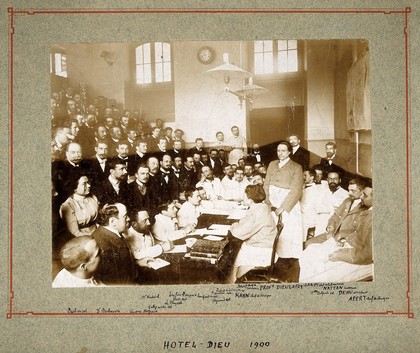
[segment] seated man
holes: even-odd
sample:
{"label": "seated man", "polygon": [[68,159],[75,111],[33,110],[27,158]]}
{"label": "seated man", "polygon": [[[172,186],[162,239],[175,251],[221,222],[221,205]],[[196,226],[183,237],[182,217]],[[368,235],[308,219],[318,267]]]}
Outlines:
{"label": "seated man", "polygon": [[100,226],[93,232],[92,237],[95,239],[101,250],[101,260],[97,274],[98,278],[105,284],[116,284],[120,285],[129,284],[133,284],[137,274],[137,270],[129,246],[126,241],[123,234],[127,229],[129,225],[129,220],[126,207],[120,203],[105,205],[100,211]]}
{"label": "seated man", "polygon": [[334,235],[322,243],[314,244],[310,245],[303,253],[300,259],[300,275],[299,282],[341,282],[356,281],[373,275],[372,234],[372,187],[366,187],[363,189],[362,204],[353,221],[354,226],[353,230],[343,228],[339,227]]}
{"label": "seated man", "polygon": [[250,183],[244,177],[244,172],[243,168],[239,167],[238,167],[235,172],[234,176],[234,180],[228,184],[227,185],[227,186],[224,190],[224,199],[239,202],[243,201],[246,186],[250,185]]}
{"label": "seated man", "polygon": [[322,190],[315,182],[316,174],[315,169],[311,168],[308,170],[304,170],[303,175],[304,187],[300,201],[301,206],[302,218],[303,233],[306,240],[314,237],[315,233],[316,219],[317,212],[316,211],[316,207],[317,203],[320,198]]}
{"label": "seated man", "polygon": [[186,237],[187,234],[194,230],[194,228],[190,226],[187,226],[183,229],[179,229],[178,222],[177,218],[176,218],[178,211],[174,202],[173,201],[161,204],[158,208],[159,213],[155,217],[155,223],[152,230],[154,235],[155,239],[161,242],[172,241]]}
{"label": "seated man", "polygon": [[178,212],[177,219],[178,217],[178,224],[181,229],[186,229],[189,225],[189,228],[195,228],[198,223],[198,218],[200,214],[199,207],[201,200],[199,193],[199,191],[194,188],[190,188],[186,190],[185,195],[186,202],[184,202]]}
{"label": "seated man", "polygon": [[214,177],[213,173],[209,166],[203,166],[201,169],[201,177],[200,181],[196,185],[196,187],[203,187],[206,192],[208,198],[213,201],[215,200],[222,199],[223,189],[219,178]]}
{"label": "seated man", "polygon": [[317,203],[316,210],[316,217],[315,236],[324,233],[329,219],[333,214],[334,212],[342,203],[348,196],[348,192],[340,186],[341,182],[340,176],[338,172],[329,172],[327,180],[328,184],[328,188],[324,188]]}
{"label": "seated man", "polygon": [[84,236],[76,237],[67,242],[62,249],[60,253],[60,258],[61,262],[64,267],[57,275],[52,283],[52,287],[56,288],[73,287],[94,287],[102,284],[96,281],[92,276],[97,269],[100,261],[100,250],[95,240],[90,236]]}
{"label": "seated man", "polygon": [[131,225],[128,231],[128,235],[126,239],[129,245],[134,258],[136,259],[139,266],[150,267],[150,261],[159,256],[165,251],[173,250],[173,244],[169,240],[156,245],[152,233],[151,235],[150,226],[149,215],[147,211],[143,210],[133,212],[131,219]]}

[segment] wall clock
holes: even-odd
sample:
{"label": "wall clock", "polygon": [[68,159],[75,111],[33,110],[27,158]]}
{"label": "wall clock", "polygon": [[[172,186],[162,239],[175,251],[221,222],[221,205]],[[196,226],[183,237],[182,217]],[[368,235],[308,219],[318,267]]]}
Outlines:
{"label": "wall clock", "polygon": [[213,61],[215,57],[215,53],[214,49],[208,46],[204,46],[199,49],[197,53],[197,57],[200,63],[205,64],[209,64]]}

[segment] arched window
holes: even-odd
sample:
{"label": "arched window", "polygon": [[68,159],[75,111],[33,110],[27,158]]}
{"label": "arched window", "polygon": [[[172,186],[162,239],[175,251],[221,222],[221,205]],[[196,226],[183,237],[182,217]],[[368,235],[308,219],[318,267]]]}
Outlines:
{"label": "arched window", "polygon": [[171,53],[171,47],[169,43],[161,42],[156,42],[152,43],[146,43],[141,45],[136,48],[136,84],[144,84],[168,82],[172,82]]}

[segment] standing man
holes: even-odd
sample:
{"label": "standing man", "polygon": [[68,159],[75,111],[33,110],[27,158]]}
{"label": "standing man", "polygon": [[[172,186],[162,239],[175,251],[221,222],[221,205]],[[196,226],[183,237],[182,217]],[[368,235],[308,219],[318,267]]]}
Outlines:
{"label": "standing man", "polygon": [[337,154],[337,146],[335,142],[327,142],[326,146],[325,144],[326,157],[321,158],[320,163],[323,169],[324,177],[326,177],[330,171],[337,171],[341,174],[343,181],[342,186],[347,189],[350,176],[348,172],[349,169],[346,160],[338,155]]}
{"label": "standing man", "polygon": [[237,164],[239,159],[242,158],[247,155],[247,146],[245,137],[244,137],[239,134],[239,128],[236,126],[232,126],[231,131],[233,136],[227,139],[226,143],[230,147],[231,151],[230,150],[228,162],[230,164]]}
{"label": "standing man", "polygon": [[302,166],[302,170],[305,171],[309,169],[310,154],[309,151],[300,146],[300,139],[298,135],[294,134],[293,134],[291,135],[290,135],[288,140],[292,147],[292,153],[290,157],[291,159],[292,160],[298,163]]}
{"label": "standing man", "polygon": [[112,285],[124,285],[133,284],[137,274],[135,263],[128,244],[125,239],[124,234],[128,230],[130,220],[128,216],[126,207],[119,203],[105,205],[100,211],[100,225],[91,236],[96,240],[101,252],[101,259],[97,273],[97,278],[105,284]]}

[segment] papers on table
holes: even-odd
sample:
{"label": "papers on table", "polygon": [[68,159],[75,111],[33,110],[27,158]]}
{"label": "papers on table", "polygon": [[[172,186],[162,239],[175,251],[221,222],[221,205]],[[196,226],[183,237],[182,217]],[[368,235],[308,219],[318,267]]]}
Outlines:
{"label": "papers on table", "polygon": [[228,233],[229,228],[223,229],[212,229],[203,228],[199,229],[196,229],[195,232],[190,233],[186,236],[198,236],[209,235],[226,236]]}
{"label": "papers on table", "polygon": [[173,249],[169,251],[164,252],[166,253],[185,253],[187,252],[187,248],[186,244],[182,244],[184,245],[175,245]]}
{"label": "papers on table", "polygon": [[231,210],[221,209],[206,209],[202,211],[203,214],[218,215],[229,215],[230,211]]}
{"label": "papers on table", "polygon": [[213,224],[207,229],[212,230],[225,230],[229,231],[231,226],[232,225],[217,224]]}
{"label": "papers on table", "polygon": [[148,265],[155,270],[156,270],[169,265],[171,263],[160,258],[156,258],[148,262]]}
{"label": "papers on table", "polygon": [[219,241],[225,238],[217,236],[211,235],[209,235],[205,237],[202,239],[214,241]]}

